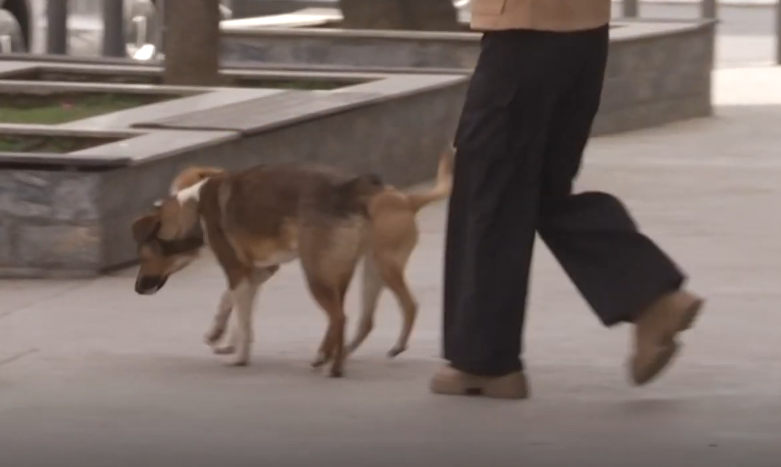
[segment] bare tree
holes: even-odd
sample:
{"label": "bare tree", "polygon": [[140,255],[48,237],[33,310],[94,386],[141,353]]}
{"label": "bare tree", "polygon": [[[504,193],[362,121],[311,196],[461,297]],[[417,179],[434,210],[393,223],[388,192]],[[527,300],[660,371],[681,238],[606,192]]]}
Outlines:
{"label": "bare tree", "polygon": [[340,0],[339,4],[344,18],[344,27],[358,29],[424,30],[437,31],[451,31],[459,29],[457,10],[451,0]]}
{"label": "bare tree", "polygon": [[164,40],[165,67],[164,82],[171,85],[197,85],[206,86],[217,85],[221,83],[219,71],[220,39],[220,22],[221,16],[219,0],[166,0],[164,6],[165,35]]}

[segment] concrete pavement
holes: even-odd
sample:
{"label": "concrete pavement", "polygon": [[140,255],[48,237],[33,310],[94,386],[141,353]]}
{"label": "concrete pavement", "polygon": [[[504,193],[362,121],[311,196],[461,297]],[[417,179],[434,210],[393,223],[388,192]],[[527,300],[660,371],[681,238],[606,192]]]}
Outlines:
{"label": "concrete pavement", "polygon": [[[720,6],[752,7],[760,7],[776,5],[779,1],[775,0],[718,0],[717,3]],[[640,0],[640,4],[676,5],[687,4],[694,4],[698,5],[702,3],[702,0]],[[618,5],[622,4],[624,0],[612,0],[613,3]]]}
{"label": "concrete pavement", "polygon": [[[628,326],[605,331],[596,321],[544,247],[538,248],[527,332],[527,360],[534,398],[524,402],[432,397],[425,387],[438,362],[444,206],[432,207],[421,214],[422,240],[409,268],[409,278],[421,304],[421,317],[409,351],[392,362],[383,357],[398,332],[398,313],[390,296],[384,296],[376,332],[347,366],[347,378],[333,381],[307,368],[324,329],[325,319],[308,297],[296,267],[290,267],[268,285],[260,301],[253,366],[242,369],[226,367],[200,343],[224,283],[214,264],[202,262],[179,274],[154,298],[133,294],[133,269],[93,281],[2,281],[0,287],[0,457],[3,467],[210,466],[300,466],[481,465],[489,462],[496,466],[635,465],[778,466],[781,426],[781,355],[778,275],[781,270],[781,218],[776,207],[781,196],[781,86],[781,69],[720,70],[716,75],[717,117],[647,131],[593,140],[579,188],[609,190],[622,196],[640,223],[692,275],[691,286],[711,300],[705,314],[686,341],[683,357],[663,379],[644,389],[629,388],[623,367],[629,341]],[[349,315],[356,316],[357,300],[352,291]]]}

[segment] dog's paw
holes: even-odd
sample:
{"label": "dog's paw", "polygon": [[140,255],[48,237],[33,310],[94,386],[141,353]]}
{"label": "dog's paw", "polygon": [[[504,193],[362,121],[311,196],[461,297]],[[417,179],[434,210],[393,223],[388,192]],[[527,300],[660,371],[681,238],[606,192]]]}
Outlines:
{"label": "dog's paw", "polygon": [[204,337],[204,341],[208,346],[213,346],[224,336],[225,329],[221,329],[217,328],[218,329],[213,329],[206,333]]}
{"label": "dog's paw", "polygon": [[316,357],[310,364],[312,368],[316,369],[321,367],[326,363],[329,361],[330,357],[324,353],[320,352]]}
{"label": "dog's paw", "polygon": [[214,354],[217,355],[230,355],[235,354],[236,350],[235,346],[231,345],[227,344],[229,345],[225,345],[213,346],[212,349]]}
{"label": "dog's paw", "polygon": [[248,366],[250,362],[250,358],[247,356],[239,356],[237,357],[232,359],[228,362],[228,366],[235,367],[244,367]]}
{"label": "dog's paw", "polygon": [[344,372],[341,368],[337,368],[337,369],[332,368],[329,373],[329,377],[334,378],[341,378],[344,376]]}
{"label": "dog's paw", "polygon": [[389,350],[387,354],[388,358],[394,358],[396,357],[407,350],[407,346],[395,346],[390,350]]}

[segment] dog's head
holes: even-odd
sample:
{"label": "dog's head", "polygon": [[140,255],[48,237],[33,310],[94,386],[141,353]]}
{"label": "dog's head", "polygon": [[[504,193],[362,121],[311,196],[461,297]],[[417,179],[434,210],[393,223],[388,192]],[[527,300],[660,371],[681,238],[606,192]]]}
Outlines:
{"label": "dog's head", "polygon": [[201,250],[205,243],[199,220],[198,197],[200,187],[209,177],[223,173],[221,169],[195,167],[187,169],[177,176],[172,184],[172,194],[168,197],[158,201],[150,213],[139,218],[133,223],[132,232],[137,248],[140,265],[135,285],[135,291],[140,294],[151,295],[160,290],[165,284],[170,276],[186,267],[199,257]]}

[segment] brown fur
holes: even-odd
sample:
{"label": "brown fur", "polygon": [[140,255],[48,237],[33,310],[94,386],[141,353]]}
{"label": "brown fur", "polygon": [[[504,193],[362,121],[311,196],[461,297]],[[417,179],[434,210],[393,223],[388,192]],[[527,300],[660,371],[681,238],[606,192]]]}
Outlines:
{"label": "brown fur", "polygon": [[[248,365],[252,335],[252,308],[258,289],[284,264],[296,258],[300,259],[311,294],[328,316],[329,325],[312,366],[318,367],[331,361],[331,376],[342,376],[346,350],[355,351],[370,333],[380,293],[386,285],[395,295],[403,312],[403,329],[389,355],[395,356],[406,350],[417,313],[417,304],[405,281],[404,269],[418,240],[416,213],[425,205],[449,196],[452,178],[451,153],[446,151],[441,157],[435,187],[431,190],[408,193],[380,183],[374,176],[349,176],[333,170],[294,165],[258,167],[231,174],[217,168],[191,167],[180,173],[172,183],[171,196],[161,202],[154,212],[134,223],[134,237],[139,246],[140,268],[136,284],[138,293],[155,293],[173,273],[183,268],[198,256],[198,249],[166,255],[155,244],[168,242],[169,250],[176,251],[177,243],[199,235],[205,238],[226,275],[229,289],[224,292],[207,340],[218,354],[236,353],[235,365]],[[347,347],[344,341],[344,299],[358,261],[364,259],[362,312],[356,336]],[[223,336],[232,313],[237,317],[227,345],[216,346]],[[200,183],[199,197],[183,195]]]}

